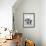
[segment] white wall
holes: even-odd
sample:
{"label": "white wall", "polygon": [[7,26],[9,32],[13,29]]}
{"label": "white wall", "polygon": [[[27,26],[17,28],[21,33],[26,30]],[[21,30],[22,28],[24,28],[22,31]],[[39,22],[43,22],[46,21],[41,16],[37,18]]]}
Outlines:
{"label": "white wall", "polygon": [[17,0],[0,0],[0,27],[6,27],[10,29],[12,28],[12,7],[16,1]]}
{"label": "white wall", "polygon": [[40,21],[41,25],[41,29],[40,27],[41,31],[41,34],[42,46],[46,46],[46,0],[42,0],[41,3],[41,18],[40,16],[41,19]]}
{"label": "white wall", "polygon": [[[16,8],[17,2],[14,6],[13,9],[15,22],[15,28],[19,31],[17,32],[22,32],[25,39],[26,38],[36,41],[35,42],[36,46],[41,46],[41,40],[40,35],[41,37],[40,30],[40,11],[41,7],[40,9],[41,5],[41,1],[39,0],[24,0],[19,4],[18,5]],[[23,13],[35,13],[35,28],[24,28],[23,25]]]}

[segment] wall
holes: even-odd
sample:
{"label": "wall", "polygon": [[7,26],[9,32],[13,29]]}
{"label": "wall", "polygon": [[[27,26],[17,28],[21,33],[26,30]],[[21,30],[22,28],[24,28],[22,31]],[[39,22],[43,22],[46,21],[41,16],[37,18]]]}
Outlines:
{"label": "wall", "polygon": [[41,14],[40,21],[41,25],[40,23],[41,26],[40,28],[41,34],[41,36],[42,46],[46,46],[46,0],[42,0],[41,3]]}
{"label": "wall", "polygon": [[[39,0],[21,0],[23,1],[19,4],[16,3],[13,7],[13,10],[15,22],[14,21],[15,27],[18,31],[18,32],[22,32],[23,34],[23,36],[26,40],[26,38],[29,39],[34,40],[36,45],[37,46],[41,46],[41,40],[40,35],[41,37],[40,30],[40,13],[41,5],[41,1]],[[35,13],[35,28],[24,28],[23,25],[23,13]],[[16,6],[17,4],[17,8]]]}
{"label": "wall", "polygon": [[0,27],[6,27],[10,29],[12,28],[12,8],[13,4],[17,1],[15,0],[0,0]]}

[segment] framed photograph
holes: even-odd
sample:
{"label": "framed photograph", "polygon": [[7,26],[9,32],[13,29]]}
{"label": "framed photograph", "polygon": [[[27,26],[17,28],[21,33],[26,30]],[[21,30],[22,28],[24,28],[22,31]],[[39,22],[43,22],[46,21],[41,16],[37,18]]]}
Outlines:
{"label": "framed photograph", "polygon": [[35,13],[23,13],[23,27],[28,28],[34,28],[35,26]]}

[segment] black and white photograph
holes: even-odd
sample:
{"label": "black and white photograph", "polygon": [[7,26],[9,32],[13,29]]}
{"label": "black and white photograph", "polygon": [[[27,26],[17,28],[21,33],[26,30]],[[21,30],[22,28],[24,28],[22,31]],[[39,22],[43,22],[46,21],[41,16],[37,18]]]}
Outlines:
{"label": "black and white photograph", "polygon": [[23,26],[28,28],[31,27],[31,28],[35,27],[35,13],[24,13],[23,16]]}

